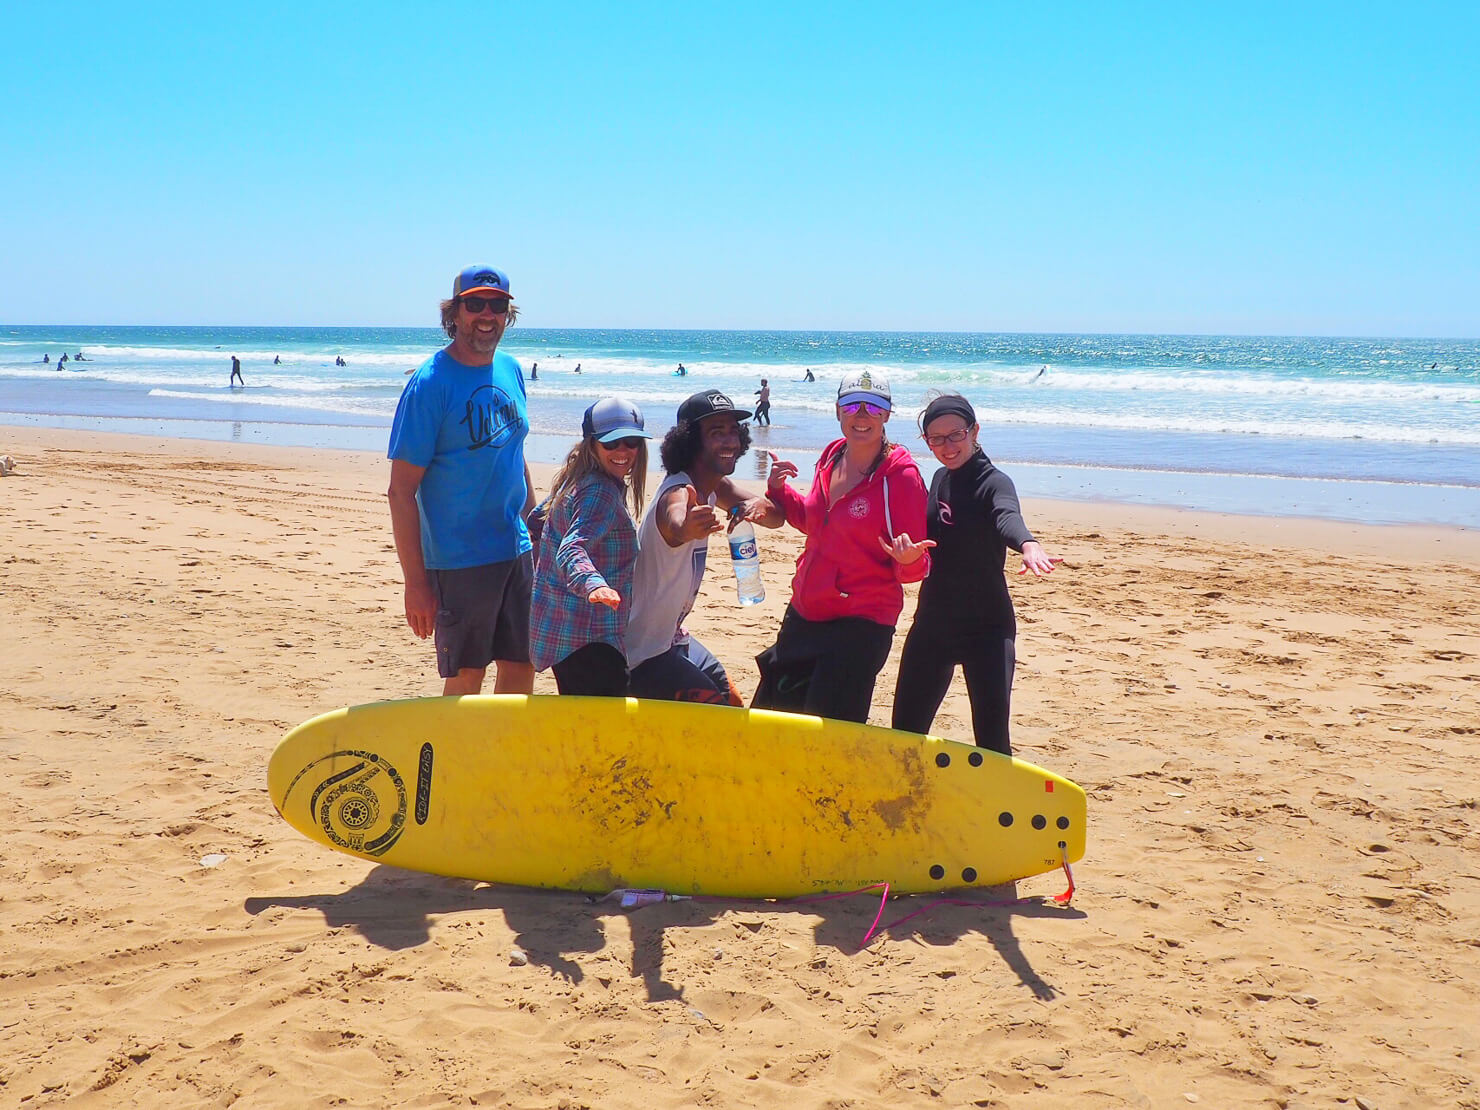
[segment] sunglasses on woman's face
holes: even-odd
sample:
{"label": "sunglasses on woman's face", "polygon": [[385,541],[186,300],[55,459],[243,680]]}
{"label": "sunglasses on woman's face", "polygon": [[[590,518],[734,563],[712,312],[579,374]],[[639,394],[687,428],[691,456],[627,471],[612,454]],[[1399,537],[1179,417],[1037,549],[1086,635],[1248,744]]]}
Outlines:
{"label": "sunglasses on woman's face", "polygon": [[872,417],[879,418],[889,413],[890,409],[867,402],[860,401],[846,404],[839,404],[839,410],[846,415],[856,415],[862,410]]}
{"label": "sunglasses on woman's face", "polygon": [[640,437],[626,437],[618,440],[607,442],[598,441],[601,447],[609,451],[613,451],[619,448],[624,448],[628,450],[637,450],[642,444],[644,440]]}
{"label": "sunglasses on woman's face", "polygon": [[470,314],[477,315],[482,313],[485,309],[489,309],[496,315],[506,315],[508,308],[508,298],[502,297],[485,297],[470,295],[466,295],[461,298],[461,304]]}

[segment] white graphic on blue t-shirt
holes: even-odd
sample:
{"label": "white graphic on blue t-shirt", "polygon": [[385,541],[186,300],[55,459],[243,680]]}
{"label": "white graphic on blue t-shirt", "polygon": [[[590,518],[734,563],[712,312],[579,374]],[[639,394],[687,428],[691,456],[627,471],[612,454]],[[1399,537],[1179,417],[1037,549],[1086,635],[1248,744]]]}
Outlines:
{"label": "white graphic on blue t-shirt", "polygon": [[428,569],[456,569],[506,561],[531,549],[522,513],[526,498],[523,446],[528,429],[522,373],[517,361],[499,351],[488,366],[470,366],[458,362],[444,349],[427,360],[409,379],[403,391],[392,426],[387,455],[425,469],[417,491],[424,561]]}
{"label": "white graphic on blue t-shirt", "polygon": [[468,428],[471,449],[502,446],[520,426],[521,418],[517,405],[504,391],[493,385],[483,385],[476,389],[465,401],[465,413],[461,423]]}

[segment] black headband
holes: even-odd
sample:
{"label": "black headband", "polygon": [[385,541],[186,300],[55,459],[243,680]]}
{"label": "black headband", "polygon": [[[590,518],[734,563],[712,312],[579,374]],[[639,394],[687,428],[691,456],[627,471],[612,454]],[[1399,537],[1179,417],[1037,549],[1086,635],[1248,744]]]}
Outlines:
{"label": "black headband", "polygon": [[970,403],[961,395],[947,394],[936,398],[928,404],[921,418],[921,427],[922,431],[942,415],[959,415],[969,427],[977,423],[974,411]]}

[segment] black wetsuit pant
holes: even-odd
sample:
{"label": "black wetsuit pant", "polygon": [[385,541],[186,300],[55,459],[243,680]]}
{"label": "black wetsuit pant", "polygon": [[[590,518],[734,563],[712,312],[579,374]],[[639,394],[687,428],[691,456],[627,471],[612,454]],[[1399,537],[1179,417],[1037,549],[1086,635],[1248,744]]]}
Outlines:
{"label": "black wetsuit pant", "polygon": [[[877,676],[887,660],[895,629],[863,618],[844,618],[828,621],[807,621],[788,605],[775,646],[757,660],[772,673],[765,676],[751,706],[811,714],[828,719],[867,723]],[[802,693],[802,697],[788,696],[787,685]]]}
{"label": "black wetsuit pant", "polygon": [[928,733],[949,687],[957,664],[962,668],[970,701],[976,745],[1011,756],[1009,733],[1010,696],[1015,665],[1015,637],[1012,630],[988,628],[967,635],[935,631],[916,623],[908,634],[901,657],[893,715],[893,728],[916,733]]}
{"label": "black wetsuit pant", "polygon": [[598,642],[585,645],[552,666],[559,694],[566,695],[624,697],[628,695],[629,677],[626,661],[621,652],[613,645]]}

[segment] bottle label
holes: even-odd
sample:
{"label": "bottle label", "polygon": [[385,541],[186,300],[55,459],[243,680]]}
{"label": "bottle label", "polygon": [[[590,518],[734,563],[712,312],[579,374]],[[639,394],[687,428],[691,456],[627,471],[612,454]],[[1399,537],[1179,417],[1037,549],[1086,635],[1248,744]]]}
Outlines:
{"label": "bottle label", "polygon": [[732,541],[730,545],[732,557],[736,561],[753,559],[758,557],[757,545],[755,539],[745,539],[738,541]]}

